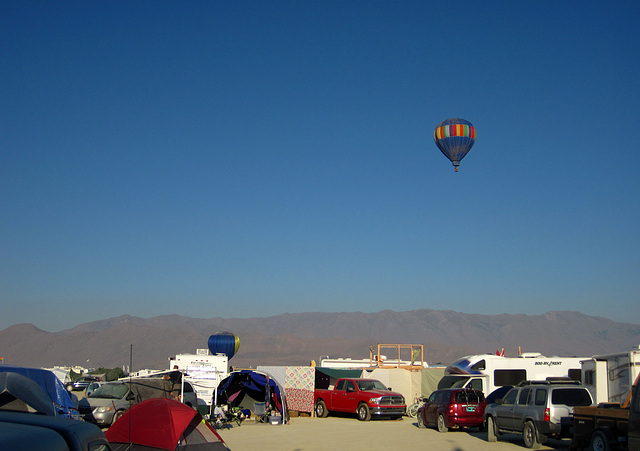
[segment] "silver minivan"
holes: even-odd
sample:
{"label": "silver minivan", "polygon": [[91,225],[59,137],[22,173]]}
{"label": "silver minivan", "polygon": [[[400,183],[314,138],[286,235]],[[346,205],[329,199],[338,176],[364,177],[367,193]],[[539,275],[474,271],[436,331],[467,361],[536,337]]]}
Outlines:
{"label": "silver minivan", "polygon": [[[89,421],[103,427],[108,427],[121,417],[128,408],[137,403],[154,398],[172,398],[173,385],[167,380],[159,378],[136,378],[105,383],[88,396],[79,401],[78,411],[85,421]],[[197,408],[197,401],[194,401],[195,395],[191,386],[185,382],[183,396],[184,404],[191,404],[192,408]]]}

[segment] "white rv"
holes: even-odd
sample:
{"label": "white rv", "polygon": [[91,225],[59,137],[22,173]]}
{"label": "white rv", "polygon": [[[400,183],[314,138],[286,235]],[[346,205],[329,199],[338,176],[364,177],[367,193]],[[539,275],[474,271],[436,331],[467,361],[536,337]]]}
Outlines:
{"label": "white rv", "polygon": [[456,360],[445,368],[445,375],[438,385],[439,389],[452,387],[469,388],[481,390],[486,396],[501,386],[512,386],[526,380],[544,380],[550,377],[568,377],[575,380],[580,380],[581,374],[581,362],[585,357],[547,357],[537,353],[523,353],[515,357],[506,357],[493,354],[487,354],[467,356]]}
{"label": "white rv", "polygon": [[582,361],[582,377],[583,383],[589,390],[593,398],[597,404],[604,402],[623,404],[628,395],[632,385],[640,372],[640,345],[630,350],[622,352],[602,355],[597,355]]}
{"label": "white rv", "polygon": [[208,349],[197,349],[196,354],[179,354],[169,359],[169,368],[173,370],[175,367],[183,373],[185,381],[189,382],[193,386],[198,398],[199,404],[205,404],[211,406],[215,391],[220,381],[228,376],[230,367],[228,357],[224,354],[211,354]]}

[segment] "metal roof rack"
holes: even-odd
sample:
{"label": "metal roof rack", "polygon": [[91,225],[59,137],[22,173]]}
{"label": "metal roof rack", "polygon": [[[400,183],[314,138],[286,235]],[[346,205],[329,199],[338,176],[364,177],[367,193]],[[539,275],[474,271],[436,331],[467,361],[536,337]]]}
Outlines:
{"label": "metal roof rack", "polygon": [[525,380],[520,382],[517,386],[520,387],[527,385],[580,385],[580,381],[574,380],[568,377],[549,377],[544,380]]}

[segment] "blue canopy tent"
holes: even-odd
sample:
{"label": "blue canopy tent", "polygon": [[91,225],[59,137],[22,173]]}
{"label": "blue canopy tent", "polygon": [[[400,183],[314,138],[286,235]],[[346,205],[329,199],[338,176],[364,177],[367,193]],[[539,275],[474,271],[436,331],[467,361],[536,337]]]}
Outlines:
{"label": "blue canopy tent", "polygon": [[286,396],[284,388],[278,384],[276,380],[267,373],[253,370],[243,370],[230,373],[229,376],[222,380],[218,386],[216,395],[218,405],[229,405],[233,407],[238,407],[244,410],[254,410],[254,402],[262,402],[266,403],[267,411],[276,410],[281,414],[283,423],[288,423],[289,419],[288,411],[286,401]]}
{"label": "blue canopy tent", "polygon": [[36,382],[50,397],[55,409],[57,416],[79,419],[80,417],[73,401],[69,393],[62,383],[51,371],[43,369],[21,367],[10,365],[0,365],[0,372],[12,372],[20,374]]}

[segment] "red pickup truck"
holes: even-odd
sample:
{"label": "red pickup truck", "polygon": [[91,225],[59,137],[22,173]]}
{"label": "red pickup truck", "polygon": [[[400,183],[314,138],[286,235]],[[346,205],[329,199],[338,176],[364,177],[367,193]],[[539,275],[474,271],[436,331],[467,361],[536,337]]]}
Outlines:
{"label": "red pickup truck", "polygon": [[323,418],[327,416],[330,411],[352,413],[356,413],[359,421],[369,421],[373,415],[400,418],[405,414],[406,406],[404,397],[400,394],[389,390],[382,382],[372,379],[338,379],[334,389],[315,389],[315,412],[317,417]]}

